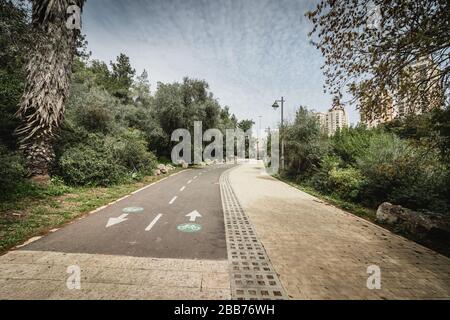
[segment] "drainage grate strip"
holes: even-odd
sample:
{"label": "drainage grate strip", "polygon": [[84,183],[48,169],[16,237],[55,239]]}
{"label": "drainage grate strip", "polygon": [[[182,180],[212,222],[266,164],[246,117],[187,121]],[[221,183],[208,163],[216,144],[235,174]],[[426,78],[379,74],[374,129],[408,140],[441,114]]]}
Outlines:
{"label": "drainage grate strip", "polygon": [[228,259],[230,263],[230,273],[232,298],[236,300],[284,300],[288,298],[276,273],[268,257],[264,248],[258,239],[255,231],[247,215],[240,204],[233,190],[229,180],[229,172],[234,169],[230,169],[222,174],[220,178],[220,186],[225,223]]}

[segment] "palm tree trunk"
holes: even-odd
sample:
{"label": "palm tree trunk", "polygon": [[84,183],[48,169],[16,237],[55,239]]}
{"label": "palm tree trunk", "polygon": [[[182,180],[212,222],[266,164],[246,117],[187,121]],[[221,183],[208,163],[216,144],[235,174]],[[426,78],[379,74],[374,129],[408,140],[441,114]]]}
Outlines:
{"label": "palm tree trunk", "polygon": [[64,116],[65,104],[68,96],[71,71],[79,30],[67,28],[66,23],[69,16],[67,10],[70,5],[75,4],[81,8],[85,0],[33,0],[32,21],[35,39],[35,45],[29,56],[29,61],[26,68],[27,76],[25,90],[20,103],[17,115],[21,120],[21,124],[16,131],[20,138],[20,145],[25,154],[30,177],[48,177],[51,166],[54,159],[53,144],[56,135]]}

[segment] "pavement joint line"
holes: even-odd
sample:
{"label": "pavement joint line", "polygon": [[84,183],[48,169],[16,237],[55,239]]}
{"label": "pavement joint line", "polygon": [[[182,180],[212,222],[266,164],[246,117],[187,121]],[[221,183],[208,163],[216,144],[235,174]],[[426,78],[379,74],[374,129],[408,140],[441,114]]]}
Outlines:
{"label": "pavement joint line", "polygon": [[238,167],[234,167],[224,172],[220,177],[220,189],[224,216],[229,267],[231,294],[233,300],[285,300],[289,299],[277,274],[271,263],[262,243],[258,239],[256,232],[248,216],[242,207],[233,189],[229,180],[229,173]]}
{"label": "pavement joint line", "polygon": [[179,196],[174,196],[169,203],[169,205],[173,204],[175,202],[178,197]]}
{"label": "pavement joint line", "polygon": [[157,222],[162,216],[162,214],[158,214],[146,228],[145,231],[150,231]]}

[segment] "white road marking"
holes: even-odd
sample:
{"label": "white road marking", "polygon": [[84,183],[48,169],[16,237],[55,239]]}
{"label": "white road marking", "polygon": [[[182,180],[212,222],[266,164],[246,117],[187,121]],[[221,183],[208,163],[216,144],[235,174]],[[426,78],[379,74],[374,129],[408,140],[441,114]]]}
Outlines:
{"label": "white road marking", "polygon": [[174,196],[176,197],[173,197],[171,201],[170,200],[169,205],[173,204],[178,197],[179,196]]}
{"label": "white road marking", "polygon": [[125,221],[129,219],[125,218],[129,215],[127,214],[123,214],[116,218],[109,218],[108,222],[107,223],[106,228],[107,228],[120,223]]}
{"label": "white road marking", "polygon": [[194,176],[193,180],[194,178],[194,180],[198,178],[198,176]]}
{"label": "white road marking", "polygon": [[176,175],[192,170],[193,169],[186,169],[172,174],[157,181],[146,186],[131,193],[132,195],[144,190],[150,187],[167,179]]}
{"label": "white road marking", "polygon": [[184,191],[186,187],[187,186],[182,186],[184,187],[180,188],[180,192]]}
{"label": "white road marking", "polygon": [[190,180],[186,183],[188,184],[192,183],[192,180]]}
{"label": "white road marking", "polygon": [[147,227],[145,230],[146,231],[150,231],[157,222],[162,216],[162,214],[158,214]]}
{"label": "white road marking", "polygon": [[195,210],[190,213],[186,215],[186,216],[190,218],[190,222],[195,222],[197,218],[201,218],[203,216],[196,210]]}

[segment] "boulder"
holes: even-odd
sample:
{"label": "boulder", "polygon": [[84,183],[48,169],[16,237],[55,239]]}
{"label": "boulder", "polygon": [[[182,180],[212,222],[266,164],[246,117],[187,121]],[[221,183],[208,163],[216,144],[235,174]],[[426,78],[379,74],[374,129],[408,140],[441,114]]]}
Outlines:
{"label": "boulder", "polygon": [[180,166],[184,169],[188,168],[189,164],[188,166],[188,163],[183,160],[180,160],[179,163]]}
{"label": "boulder", "polygon": [[161,175],[161,171],[159,169],[155,169],[154,171],[154,175],[157,176]]}
{"label": "boulder", "polygon": [[166,174],[168,171],[165,165],[164,164],[160,164],[159,163],[158,168],[162,174]]}
{"label": "boulder", "polygon": [[400,226],[407,231],[422,238],[431,237],[438,235],[446,238],[450,236],[450,216],[429,212],[418,212],[386,202],[379,206],[376,215],[378,222]]}

